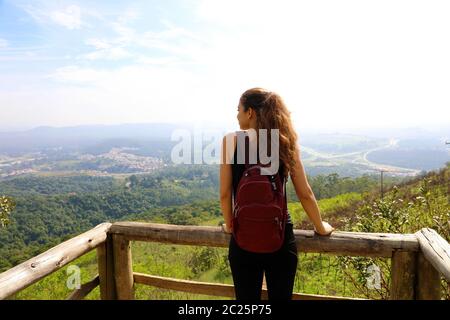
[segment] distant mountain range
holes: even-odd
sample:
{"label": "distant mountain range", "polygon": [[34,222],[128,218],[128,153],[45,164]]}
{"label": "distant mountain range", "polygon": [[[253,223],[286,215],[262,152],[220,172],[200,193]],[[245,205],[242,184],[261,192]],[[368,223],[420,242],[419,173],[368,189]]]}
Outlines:
{"label": "distant mountain range", "polygon": [[[338,172],[342,174],[355,175],[383,170],[412,175],[422,170],[432,170],[440,167],[450,160],[450,145],[446,145],[445,141],[450,141],[450,126],[448,127],[427,129],[421,128],[381,129],[361,129],[350,132],[337,131],[319,132],[297,130],[305,166],[312,174]],[[176,124],[166,123],[142,123],[140,124],[94,125],[85,125],[69,127],[54,127],[44,126],[24,131],[0,132],[0,154],[12,157],[35,152],[68,153],[73,152],[97,155],[108,153],[112,148],[131,148],[130,153],[142,156],[158,157],[166,161],[170,160],[170,151],[177,141],[171,141],[172,133],[178,129],[188,130],[193,134],[198,127],[191,123]],[[202,128],[222,133],[231,131],[216,125],[202,125]]]}

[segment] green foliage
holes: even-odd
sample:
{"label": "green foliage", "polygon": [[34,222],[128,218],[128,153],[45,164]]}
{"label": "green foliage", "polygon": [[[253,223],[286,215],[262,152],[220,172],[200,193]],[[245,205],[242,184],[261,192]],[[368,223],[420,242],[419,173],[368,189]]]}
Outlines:
{"label": "green foliage", "polygon": [[[353,214],[354,209],[361,200],[362,202],[363,196],[358,193],[353,192],[351,193],[343,194],[330,198],[326,199],[318,200],[318,204],[322,217],[327,219],[332,222],[334,218],[342,219],[346,215]],[[295,202],[289,202],[288,205],[288,209],[294,221],[296,228],[305,227],[305,225],[310,223],[308,219],[305,211],[301,203]]]}
{"label": "green foliage", "polygon": [[193,274],[197,275],[210,269],[216,264],[218,260],[217,251],[215,248],[207,247],[198,247],[194,252],[188,264],[191,267]]}
{"label": "green foliage", "polygon": [[0,193],[18,197],[22,196],[27,197],[31,195],[45,195],[68,194],[86,194],[96,192],[104,192],[111,191],[115,188],[119,187],[119,185],[115,179],[111,177],[100,177],[84,175],[78,176],[25,176],[1,181],[0,186]]}
{"label": "green foliage", "polygon": [[222,283],[226,281],[226,279],[231,279],[232,275],[227,253],[226,253],[219,255],[219,258],[217,262],[217,272],[214,279],[217,281],[222,282]]}
{"label": "green foliage", "polygon": [[[432,173],[406,188],[395,187],[382,199],[371,199],[364,202],[352,217],[345,219],[346,229],[350,231],[362,232],[395,233],[414,233],[425,227],[434,229],[449,242],[450,240],[450,206],[448,196],[449,167],[437,173]],[[390,260],[356,257],[339,257],[340,266],[344,269],[351,267],[358,271],[357,276],[346,275],[349,280],[354,282],[359,292],[370,298],[386,299],[389,295]],[[381,272],[381,289],[374,291],[370,291],[364,286],[369,274],[368,267],[372,265],[378,266]]]}
{"label": "green foliage", "polygon": [[[351,283],[348,282],[344,276],[344,270],[340,268],[337,261],[338,257],[328,255],[313,253],[304,253],[298,252],[298,262],[296,275],[294,283],[294,292],[299,292],[307,294],[313,294],[335,296],[348,296],[358,298],[362,298],[364,297],[355,291]],[[348,269],[350,270],[345,271],[354,274],[354,270]]]}
{"label": "green foliage", "polygon": [[10,223],[10,221],[9,217],[11,213],[14,209],[16,205],[14,201],[11,197],[1,196],[0,197],[0,227],[4,227]]}
{"label": "green foliage", "polygon": [[0,272],[12,267],[56,244],[70,237],[83,232],[102,222],[109,221],[145,219],[174,224],[199,224],[204,218],[211,219],[221,214],[217,199],[217,193],[210,183],[204,183],[204,179],[208,180],[211,175],[201,172],[198,167],[195,171],[200,179],[184,180],[184,176],[189,177],[186,167],[168,169],[167,176],[160,172],[155,173],[157,184],[146,187],[141,182],[146,176],[131,178],[133,182],[131,189],[126,186],[127,180],[119,182],[111,178],[82,176],[78,177],[29,177],[9,180],[0,182],[0,192],[6,191],[10,194],[14,194],[17,205],[8,228],[0,230]]}
{"label": "green foliage", "polygon": [[[341,194],[352,193],[356,193],[373,192],[379,188],[379,176],[373,175],[364,175],[360,177],[353,178],[345,177],[341,177],[336,172],[331,174],[325,175],[308,176],[308,181],[312,189],[317,200],[331,198]],[[292,183],[289,182],[287,190],[289,199],[294,201],[298,201]],[[401,180],[400,178],[389,177],[385,177],[384,181],[385,187]]]}

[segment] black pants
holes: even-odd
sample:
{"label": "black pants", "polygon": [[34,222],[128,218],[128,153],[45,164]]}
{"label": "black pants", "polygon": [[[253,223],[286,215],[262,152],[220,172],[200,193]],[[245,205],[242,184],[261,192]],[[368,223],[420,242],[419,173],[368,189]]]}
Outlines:
{"label": "black pants", "polygon": [[228,257],[232,273],[236,298],[238,300],[261,300],[261,295],[263,276],[265,272],[269,300],[290,300],[292,297],[293,288],[298,261],[296,244],[292,224],[286,224],[285,233],[285,237],[283,245],[278,251],[271,253],[253,253],[240,248],[232,235],[230,239]]}

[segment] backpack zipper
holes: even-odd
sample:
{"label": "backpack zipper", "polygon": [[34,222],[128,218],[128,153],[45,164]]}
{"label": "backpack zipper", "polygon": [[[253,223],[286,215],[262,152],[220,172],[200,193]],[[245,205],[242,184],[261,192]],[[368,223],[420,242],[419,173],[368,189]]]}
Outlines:
{"label": "backpack zipper", "polygon": [[268,181],[264,180],[265,181],[251,181],[243,183],[239,188],[236,194],[240,194],[239,193],[244,186],[251,184],[267,184],[271,185],[270,184]]}
{"label": "backpack zipper", "polygon": [[[243,216],[242,219],[246,220],[263,222],[272,221],[279,225],[280,229],[282,229],[282,222],[279,217],[269,218],[251,218]],[[241,207],[235,206],[234,215],[235,218],[238,218],[238,211],[242,210],[244,208],[252,206],[256,206],[251,204],[252,205],[245,205]],[[283,208],[279,208],[281,207],[277,205],[270,205],[270,207],[273,207],[277,209],[282,213],[283,213]]]}
{"label": "backpack zipper", "polygon": [[272,218],[254,218],[242,217],[243,220],[258,222],[271,222],[277,225],[280,230],[282,230],[282,223],[278,217]]}
{"label": "backpack zipper", "polygon": [[[283,208],[275,204],[248,204],[244,205],[238,208],[241,209],[253,206],[258,207],[258,206],[269,207],[274,207],[280,210],[281,212],[283,209]],[[236,207],[238,207],[237,205]]]}
{"label": "backpack zipper", "polygon": [[272,218],[252,218],[244,217],[241,219],[252,221],[264,222],[269,221],[273,221],[278,224],[279,223],[279,219],[278,217]]}

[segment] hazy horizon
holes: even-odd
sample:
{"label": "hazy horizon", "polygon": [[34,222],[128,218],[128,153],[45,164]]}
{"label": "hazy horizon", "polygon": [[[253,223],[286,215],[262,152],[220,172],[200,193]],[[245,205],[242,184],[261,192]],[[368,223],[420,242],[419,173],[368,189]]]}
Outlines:
{"label": "hazy horizon", "polygon": [[[325,128],[321,127],[314,128],[310,127],[304,128],[299,127],[294,124],[297,133],[302,134],[328,134],[332,133],[347,134],[383,135],[383,131],[386,131],[386,136],[389,136],[389,132],[403,131],[407,131],[419,129],[425,132],[445,135],[446,139],[450,139],[450,125],[432,124],[425,124],[389,126],[344,127],[329,127]],[[225,132],[240,130],[237,120],[235,124],[203,122],[192,122],[186,121],[184,122],[143,122],[129,123],[125,122],[119,123],[103,123],[81,124],[66,126],[41,125],[24,127],[13,126],[0,128],[0,133],[6,133],[23,132],[41,128],[56,128],[54,129],[105,126],[123,126],[144,125],[161,124],[170,125],[189,126],[206,129],[211,128],[224,131]]]}

